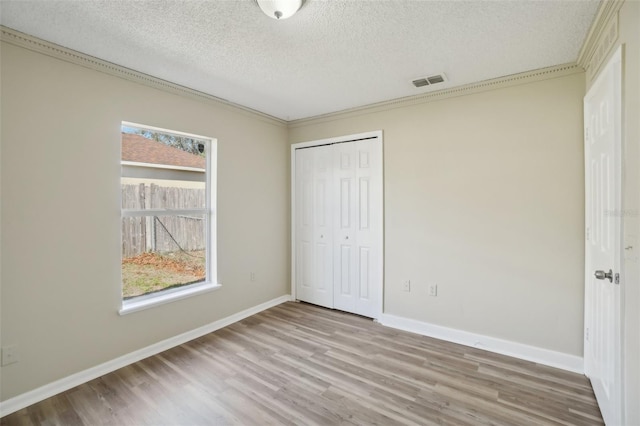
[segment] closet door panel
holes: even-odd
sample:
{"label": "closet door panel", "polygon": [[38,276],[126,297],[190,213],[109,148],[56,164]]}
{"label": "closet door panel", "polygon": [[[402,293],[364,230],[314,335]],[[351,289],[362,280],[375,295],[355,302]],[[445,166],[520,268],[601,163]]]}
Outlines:
{"label": "closet door panel", "polygon": [[332,214],[333,208],[332,167],[332,161],[330,147],[313,148],[296,150],[296,210],[296,294],[298,299],[304,301],[326,307],[333,308],[333,257]]}
{"label": "closet door panel", "polygon": [[313,153],[309,150],[296,150],[296,204],[295,208],[296,220],[296,293],[298,299],[308,301],[313,300],[314,266],[314,227],[313,223],[314,177],[314,162]]}
{"label": "closet door panel", "polygon": [[381,146],[380,140],[356,142],[356,163],[355,172],[357,184],[355,238],[357,246],[357,256],[355,262],[355,268],[357,272],[355,283],[355,305],[352,312],[371,317],[376,317],[379,304],[381,282],[382,278],[382,248],[380,244],[382,229],[382,167]]}
{"label": "closet door panel", "polygon": [[335,167],[334,176],[334,186],[338,192],[335,198],[337,203],[334,215],[335,228],[334,233],[335,240],[334,269],[334,308],[354,313],[355,305],[356,283],[357,273],[355,229],[356,221],[356,145],[353,141],[348,143],[340,143],[333,146]]}
{"label": "closet door panel", "polygon": [[333,308],[333,296],[334,292],[333,279],[333,219],[332,215],[334,210],[333,163],[331,146],[323,146],[306,150],[313,152],[314,160],[314,190],[315,196],[313,205],[314,217],[314,251],[315,255],[313,297],[312,303],[327,307]]}

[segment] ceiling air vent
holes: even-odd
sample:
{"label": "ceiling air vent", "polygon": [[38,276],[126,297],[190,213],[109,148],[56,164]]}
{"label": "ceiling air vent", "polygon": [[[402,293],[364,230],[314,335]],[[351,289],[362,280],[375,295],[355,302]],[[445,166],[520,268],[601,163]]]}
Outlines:
{"label": "ceiling air vent", "polygon": [[412,81],[412,82],[415,87],[421,87],[426,86],[430,84],[427,79],[423,78],[415,80]]}
{"label": "ceiling air vent", "polygon": [[446,77],[444,73],[443,74],[435,75],[430,76],[413,80],[412,83],[417,88],[431,85],[445,82],[446,81]]}

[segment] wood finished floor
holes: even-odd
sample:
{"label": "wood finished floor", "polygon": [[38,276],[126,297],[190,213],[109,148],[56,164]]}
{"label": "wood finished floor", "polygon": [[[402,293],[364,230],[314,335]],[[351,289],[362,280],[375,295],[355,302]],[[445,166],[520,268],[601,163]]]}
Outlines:
{"label": "wood finished floor", "polygon": [[591,387],[584,376],[500,355],[384,327],[368,319],[307,304],[290,302],[275,307],[225,328],[126,367],[2,418],[2,425],[248,425],[284,424],[355,425],[427,425],[431,424],[470,425],[494,424],[505,425],[582,425],[603,424]]}

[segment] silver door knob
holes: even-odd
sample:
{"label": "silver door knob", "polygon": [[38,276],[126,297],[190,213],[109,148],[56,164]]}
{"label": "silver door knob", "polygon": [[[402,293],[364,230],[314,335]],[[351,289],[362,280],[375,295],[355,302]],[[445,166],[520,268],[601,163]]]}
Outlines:
{"label": "silver door knob", "polygon": [[596,279],[598,279],[602,280],[607,279],[611,282],[613,282],[613,273],[611,269],[607,272],[600,270],[595,271],[594,275]]}

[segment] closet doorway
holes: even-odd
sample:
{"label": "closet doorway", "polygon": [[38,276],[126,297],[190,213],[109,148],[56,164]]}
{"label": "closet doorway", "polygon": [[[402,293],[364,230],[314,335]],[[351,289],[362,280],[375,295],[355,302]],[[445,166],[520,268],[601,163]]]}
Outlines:
{"label": "closet doorway", "polygon": [[382,311],[383,281],[383,162],[382,131],[366,133],[303,143],[292,144],[292,294],[294,299],[378,319]]}

